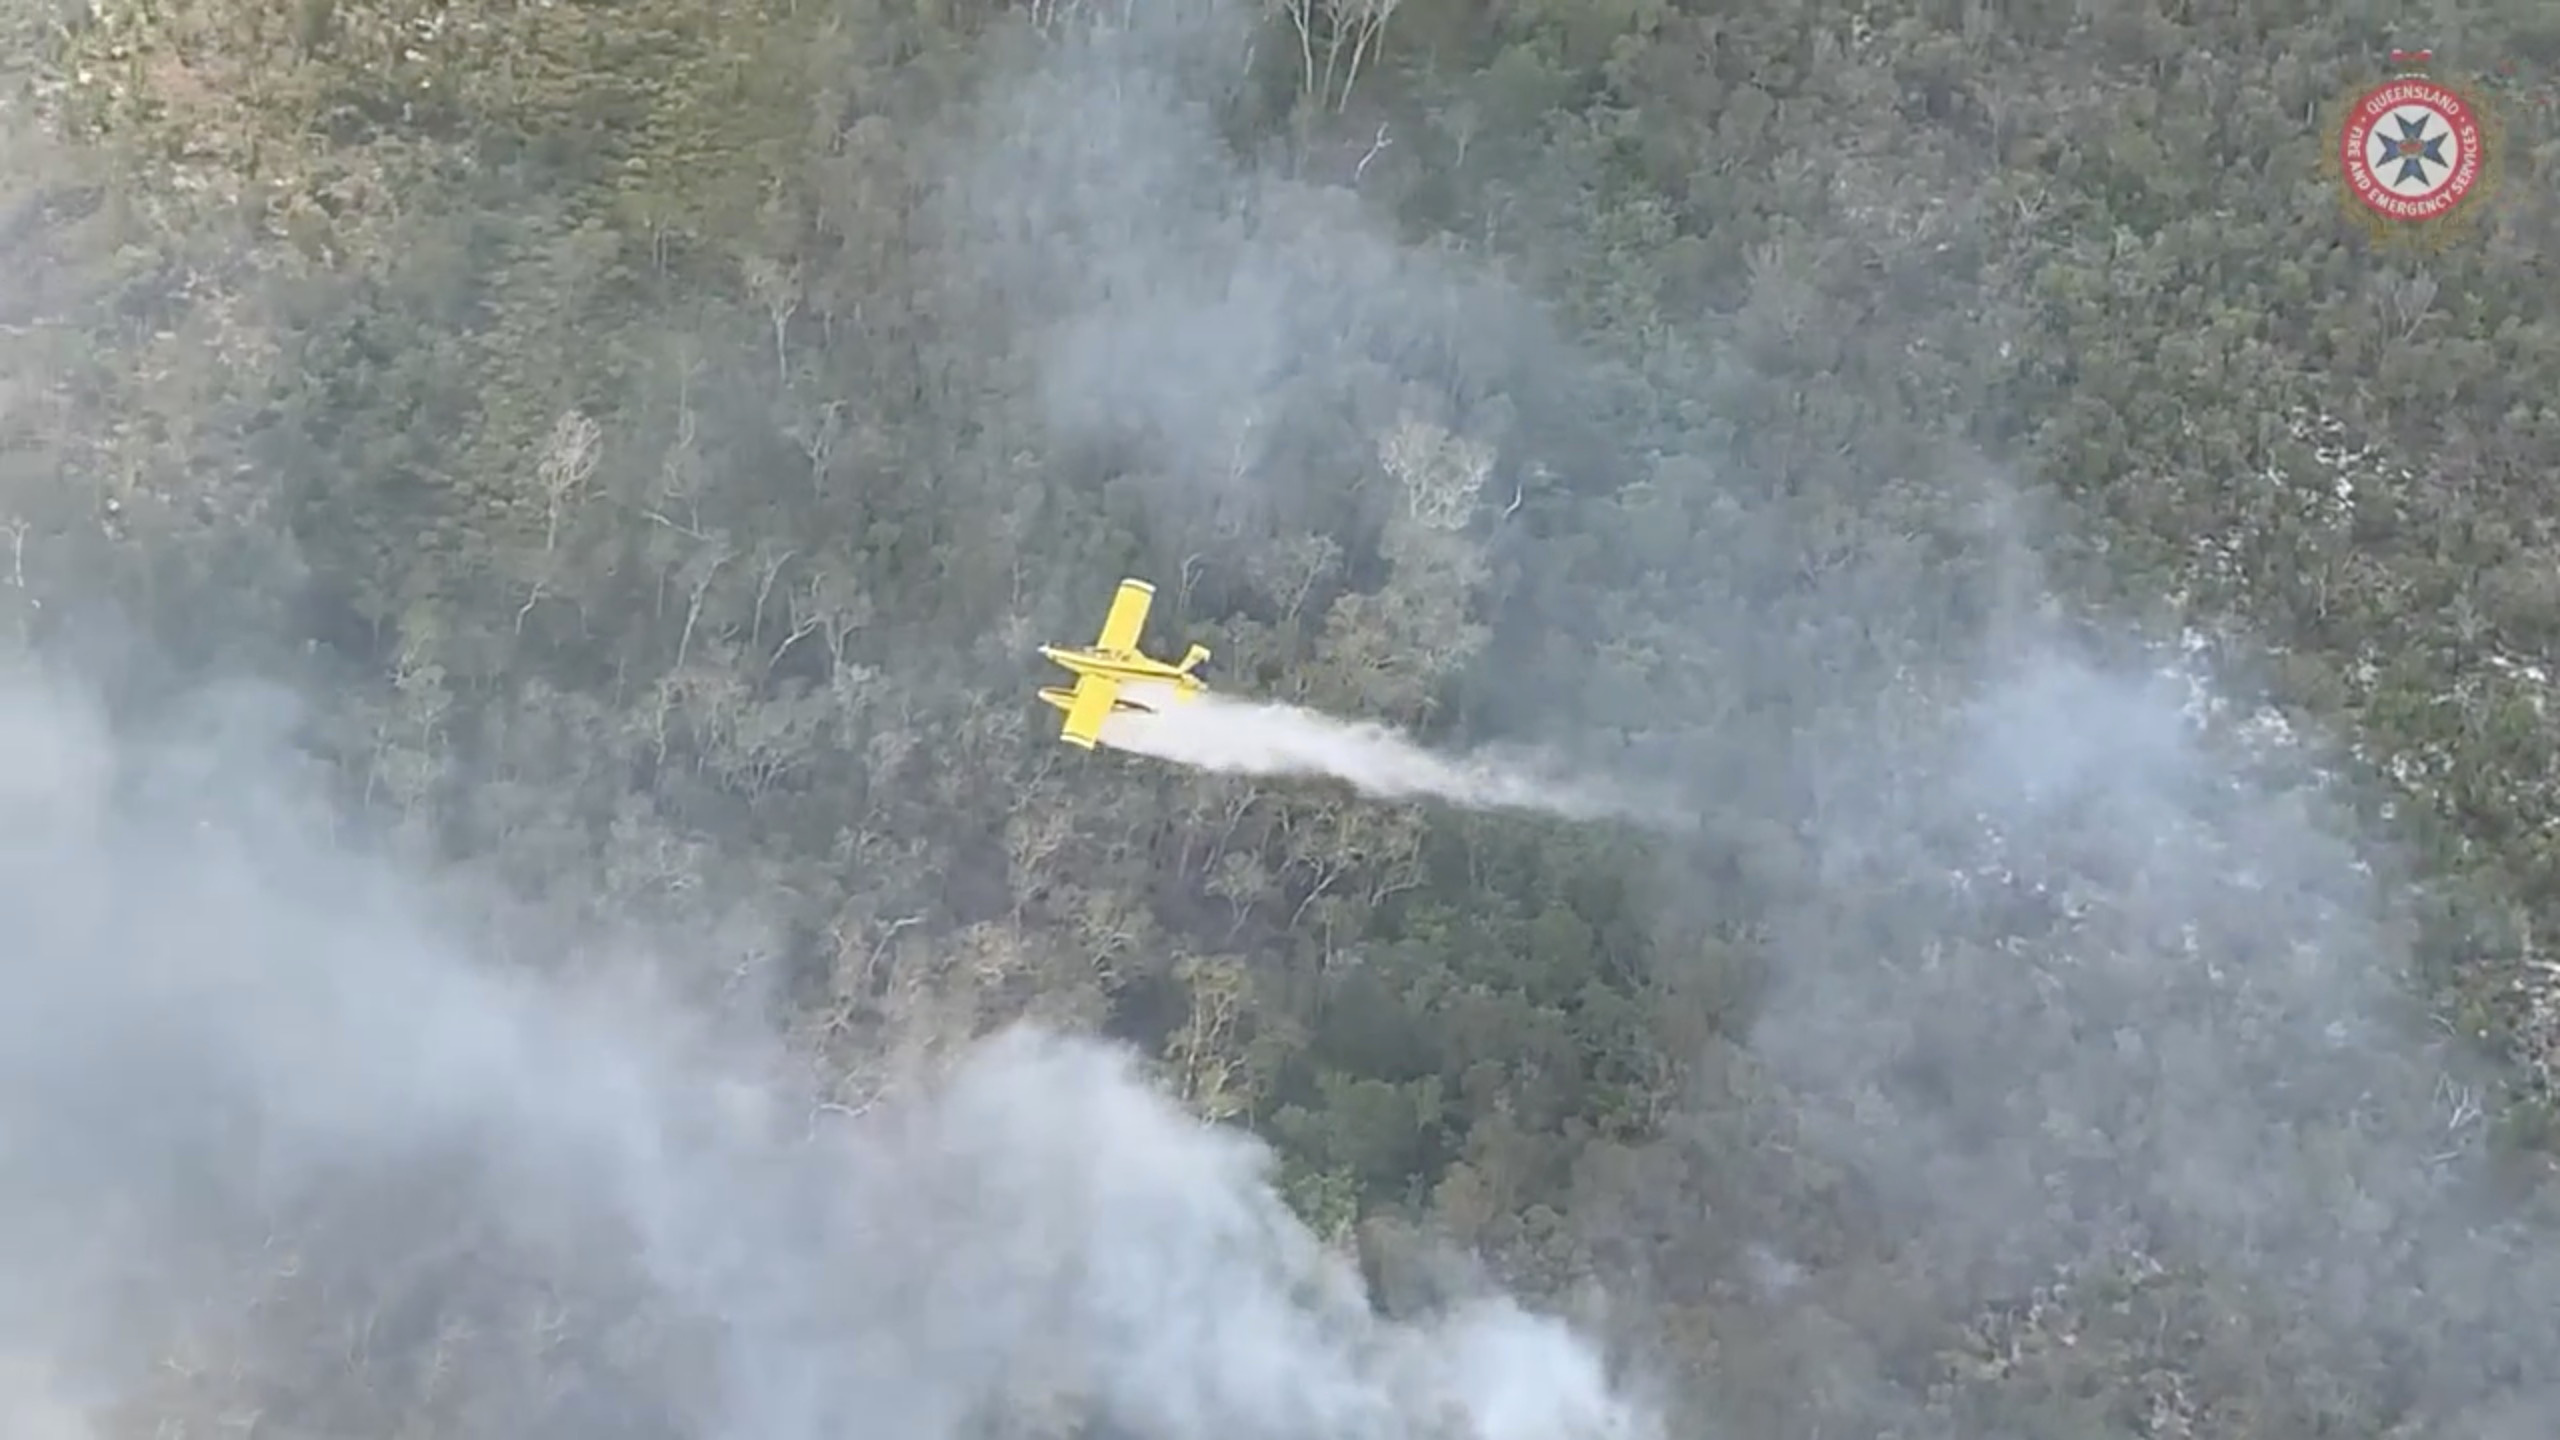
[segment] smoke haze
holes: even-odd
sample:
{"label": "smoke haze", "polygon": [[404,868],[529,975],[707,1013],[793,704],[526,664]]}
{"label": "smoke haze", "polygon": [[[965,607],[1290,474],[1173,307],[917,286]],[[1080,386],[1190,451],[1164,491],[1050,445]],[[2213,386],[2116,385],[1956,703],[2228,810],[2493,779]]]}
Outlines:
{"label": "smoke haze", "polygon": [[[890,1100],[858,1121],[814,1125],[774,1056],[626,994],[500,974],[468,962],[396,878],[324,847],[315,801],[277,780],[279,747],[244,731],[175,743],[116,740],[79,704],[13,676],[0,691],[0,905],[10,916],[9,1005],[0,1017],[0,1395],[33,1394],[48,1370],[88,1393],[147,1389],[158,1356],[220,1355],[224,1369],[193,1381],[235,1412],[293,1396],[327,1434],[385,1434],[400,1415],[575,1439],[656,1435],[808,1440],[862,1431],[944,1437],[1069,1413],[1149,1437],[1640,1437],[1646,1421],[1610,1393],[1593,1355],[1560,1329],[1493,1301],[1408,1325],[1373,1317],[1354,1276],[1295,1221],[1269,1190],[1258,1143],[1200,1126],[1154,1094],[1120,1051],[1027,1030],[998,1035],[935,1086]],[[522,1328],[547,1313],[563,1328],[536,1346]],[[360,1322],[360,1339],[297,1327]]]}
{"label": "smoke haze", "polygon": [[1265,542],[1294,528],[1342,529],[1341,480],[1375,464],[1376,436],[1401,408],[1418,407],[1446,421],[1465,420],[1494,393],[1534,394],[1511,376],[1555,357],[1555,337],[1517,293],[1428,248],[1403,246],[1340,180],[1350,180],[1356,151],[1325,175],[1241,163],[1220,132],[1226,111],[1245,102],[1262,14],[1253,5],[1213,2],[1146,8],[1059,28],[1011,66],[995,66],[988,93],[945,139],[952,182],[940,200],[945,252],[1037,391],[1051,442],[1064,453],[1088,446],[1118,459],[1119,481],[1143,496],[1149,538],[1214,556],[1211,572],[1241,573]]}
{"label": "smoke haze", "polygon": [[[338,854],[325,805],[287,771],[281,718],[261,703],[143,739],[22,675],[0,689],[0,903],[11,984],[0,1017],[0,1403],[189,1385],[208,1414],[292,1400],[306,1432],[370,1438],[403,1422],[461,1433],[778,1440],[1003,1434],[1064,1412],[1146,1440],[1643,1437],[1652,1427],[1575,1337],[1495,1300],[1416,1322],[1389,1321],[1273,1196],[1259,1146],[1191,1123],[1116,1049],[1017,1030],[968,1053],[942,1082],[820,1124],[776,1050],[627,992],[482,968],[416,878]],[[1786,879],[1747,928],[1770,973],[1743,1064],[1766,1088],[1705,1095],[1646,1160],[1695,1156],[1626,1207],[1670,1273],[1746,1254],[1766,1301],[1715,1341],[1739,1358],[1759,1339],[1826,1434],[1879,1433],[1942,1379],[1872,1361],[1932,1348],[1994,1301],[2182,1267],[2225,1277],[2257,1332],[2229,1347],[2273,1376],[2313,1355],[2390,1383],[2333,1401],[2341,1426],[2494,1437],[2552,1434],[2555,1411],[2526,1381],[2560,1372],[2560,1251],[2486,1202],[2477,1088],[2403,1005],[2413,925],[2308,754],[2225,712],[2193,655],[2113,666],[2052,635],[1981,637],[1979,607],[1922,543],[1862,554],[1769,504],[1732,472],[1733,519],[1661,527],[1708,539],[1665,559],[1643,616],[1698,681],[1587,688],[1658,726],[1684,780],[1725,779],[1766,827],[1749,860]],[[1370,465],[1373,432],[1409,404],[1471,420],[1502,373],[1564,363],[1546,335],[1439,254],[1397,247],[1341,193],[1275,179],[1226,155],[1213,111],[1240,79],[1247,8],[1209,5],[1143,32],[1066,34],[968,120],[947,197],[956,311],[995,306],[1059,436],[1136,451],[1167,530],[1234,524],[1229,553],[1329,502],[1284,477]],[[1216,696],[1106,732],[1117,747],[1227,774],[1332,776],[1373,796],[1675,823],[1528,766],[1429,753],[1387,729]],[[1845,1195],[1846,1240],[1770,1199],[1776,1148]],[[2213,1351],[2187,1318],[2112,1299],[2089,1310],[2146,1345]],[[1737,595],[1814,589],[1825,627],[1782,628]],[[1738,904],[1704,862],[1681,852],[1669,889]],[[1852,1244],[1892,1258],[1851,1284],[1810,1281]],[[1859,722],[1794,723],[1862,687]]]}
{"label": "smoke haze", "polygon": [[[12,1431],[112,1435],[172,1414],[209,1426],[258,1418],[311,1435],[542,1434],[562,1440],[815,1440],[869,1432],[922,1439],[1082,1432],[1167,1439],[1645,1440],[1652,1417],[1616,1392],[1594,1347],[1496,1297],[1413,1319],[1381,1318],[1354,1272],[1280,1203],[1260,1144],[1192,1121],[1119,1049],[1027,1029],[1005,1032],[852,1119],[824,1110],[781,1047],[652,996],[642,979],[663,956],[578,953],[535,971],[482,964],[463,895],[339,848],[333,804],[290,744],[295,708],[268,692],[233,692],[125,731],[74,692],[19,670],[0,676],[0,895],[10,1002],[0,1010],[0,1393]],[[1062,427],[1156,426],[1183,456],[1230,455],[1231,416],[1162,388],[1178,373],[1236,395],[1264,378],[1254,353],[1209,349],[1133,367],[1122,324],[1061,326],[1037,344],[1093,374],[1048,396]],[[1145,171],[1150,144],[1214,155],[1197,126],[1087,131],[1052,113],[1040,133],[1085,147],[1085,175],[1192,200],[1186,177]],[[1422,757],[1432,784],[1553,804],[1561,793]],[[1373,784],[1413,785],[1406,752],[1349,731]],[[1085,279],[1190,304],[1177,273],[1125,267]],[[1007,103],[1018,116],[1070,99],[1085,59]],[[1160,96],[1128,70],[1133,122]],[[1203,35],[1235,39],[1244,10],[1227,7]],[[1288,323],[1324,330],[1342,317],[1297,313]],[[1009,273],[978,250],[999,296]],[[979,171],[1016,164],[999,142]],[[1190,325],[1203,345],[1233,326]]]}
{"label": "smoke haze", "polygon": [[[1754,1067],[1780,1084],[1778,1127],[1861,1195],[1851,1242],[1772,1215],[1759,1239],[1896,1252],[1897,1295],[1772,1287],[1771,1314],[1795,1316],[1789,1360],[1829,1372],[1799,1403],[1846,1426],[1912,1424],[1930,1382],[1884,1373],[1869,1351],[1907,1351],[2024,1295],[2111,1295],[2168,1267],[2217,1277],[2265,1355],[2371,1381],[2362,1395],[2293,1398],[2350,1423],[2472,1435],[2538,1412],[2517,1379],[2560,1370],[2560,1329],[2548,1304],[2560,1258],[2546,1233],[2505,1223],[2483,1184],[2480,1083],[2411,1005],[2414,922],[2324,771],[2331,758],[2263,715],[2231,714],[2202,643],[2147,660],[2101,659],[2039,616],[2054,608],[2014,526],[2015,496],[1944,459],[1924,491],[1959,522],[1908,519],[1909,493],[1769,498],[1764,480],[1706,451],[1682,462],[1709,474],[1666,532],[1698,536],[1650,607],[1644,638],[1689,657],[1690,689],[1642,679],[1586,689],[1666,730],[1699,713],[1716,722],[1648,745],[1669,779],[1760,810],[1764,873],[1804,861],[1767,915],[1770,983],[1749,1038]],[[1515,316],[1435,254],[1396,252],[1342,203],[1220,160],[1207,124],[1221,52],[1140,35],[1072,46],[996,110],[1024,141],[1004,185],[970,193],[984,216],[1031,207],[1055,223],[998,253],[1051,279],[1059,316],[1032,349],[1058,426],[1153,435],[1155,458],[1223,498],[1252,466],[1229,463],[1243,398],[1277,393],[1366,421],[1378,404],[1345,377],[1375,358],[1404,374],[1448,374],[1441,402],[1459,412],[1498,375],[1606,369],[1526,324],[1493,337],[1453,314]],[[1218,701],[1110,722],[1111,744],[1209,770],[1330,774],[1377,796],[1414,795],[1591,817],[1623,809],[1414,750],[1392,734],[1286,709]],[[1699,384],[1742,414],[1759,386],[1773,414],[1801,400],[1800,378],[1758,379],[1707,335]],[[1670,1253],[1743,1242],[1727,1221],[1663,1221],[1653,1238]],[[1311,409],[1251,432],[1259,454],[1327,431]],[[1939,315],[1875,317],[1895,348],[1970,308],[1953,292]],[[1746,598],[1797,589],[1808,572],[1824,576],[1792,627]],[[1702,1120],[1695,1176],[1731,1168],[1730,1133]],[[1920,536],[1965,529],[1969,564],[1946,564]],[[1862,546],[1841,539],[1843,518],[1868,507],[1885,515]],[[1673,890],[1733,899],[1673,861]],[[1295,498],[1277,482],[1250,498],[1284,510]],[[2183,1344],[2164,1315],[2142,1345]],[[1466,357],[1442,372],[1426,359],[1444,345]],[[1973,200],[1931,197],[1954,218]]]}
{"label": "smoke haze", "polygon": [[[1986,675],[1925,742],[1826,756],[1841,804],[1814,831],[1825,891],[1777,927],[1778,965],[1752,1048],[1786,1086],[1798,1142],[1860,1175],[1876,1244],[1914,1244],[1927,1260],[1907,1277],[1920,1313],[1960,1313],[2027,1295],[2091,1343],[2165,1267],[2213,1277],[2262,1352],[2329,1373],[2373,1377],[2374,1392],[2312,1399],[2343,1419],[2408,1416],[2423,1434],[2474,1433],[2521,1405],[2514,1383],[2560,1363],[2560,1330],[2540,1296],[2560,1281],[2560,1254],[2545,1233],[2504,1222],[2485,1180],[2482,1082],[2440,1027],[2412,1005],[2414,927],[2403,899],[2386,888],[2314,750],[2272,717],[2228,705],[2204,643],[2193,640],[2147,673],[2101,666],[2067,646],[2034,642]],[[1872,1297],[1844,1322],[1881,1338],[1901,1326]]]}

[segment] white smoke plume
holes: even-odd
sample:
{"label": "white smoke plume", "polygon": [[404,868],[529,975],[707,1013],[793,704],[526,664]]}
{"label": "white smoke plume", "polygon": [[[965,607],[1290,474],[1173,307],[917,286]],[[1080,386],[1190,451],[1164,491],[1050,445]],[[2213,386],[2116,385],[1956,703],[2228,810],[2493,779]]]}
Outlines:
{"label": "white smoke plume", "polygon": [[1493,1299],[1409,1322],[1376,1315],[1354,1270],[1288,1213],[1251,1136],[1199,1123],[1157,1093],[1120,1049],[1028,1030],[987,1040],[938,1083],[822,1125],[769,1041],[720,1033],[605,966],[600,988],[476,964],[425,886],[331,843],[326,805],[284,777],[283,714],[187,717],[159,742],[111,731],[95,710],[0,677],[0,970],[0,1434],[80,1440],[74,1397],[106,1433],[197,1433],[223,1416],[294,1414],[300,1434],[541,1434],[567,1440],[800,1440],[872,1432],[924,1440],[1081,1432],[1162,1440],[1643,1440],[1653,1422],[1614,1395],[1597,1356],[1560,1326]]}
{"label": "white smoke plume", "polygon": [[[1156,712],[1119,711],[1105,721],[1100,740],[1115,748],[1211,772],[1272,777],[1319,776],[1337,779],[1372,797],[1389,800],[1431,798],[1464,808],[1537,812],[1578,820],[1627,820],[1666,829],[1684,829],[1692,822],[1675,809],[1592,782],[1553,775],[1532,757],[1481,751],[1461,757],[1438,754],[1381,724],[1346,720],[1303,708],[1202,693],[1186,703],[1156,699]],[[1147,687],[1129,686],[1133,698],[1147,699]]]}

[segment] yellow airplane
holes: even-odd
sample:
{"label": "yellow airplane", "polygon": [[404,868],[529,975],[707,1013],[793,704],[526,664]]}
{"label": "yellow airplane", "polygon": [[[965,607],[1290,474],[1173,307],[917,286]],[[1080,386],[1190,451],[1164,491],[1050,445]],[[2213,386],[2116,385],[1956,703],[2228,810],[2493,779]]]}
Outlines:
{"label": "yellow airplane", "polygon": [[1187,703],[1206,687],[1192,672],[1211,655],[1206,647],[1193,643],[1180,664],[1167,664],[1144,655],[1136,648],[1154,596],[1152,583],[1126,578],[1120,584],[1095,645],[1087,649],[1041,645],[1039,653],[1077,675],[1074,688],[1041,688],[1038,698],[1066,714],[1060,737],[1066,743],[1091,750],[1099,739],[1104,721],[1113,713],[1153,713],[1164,699]]}

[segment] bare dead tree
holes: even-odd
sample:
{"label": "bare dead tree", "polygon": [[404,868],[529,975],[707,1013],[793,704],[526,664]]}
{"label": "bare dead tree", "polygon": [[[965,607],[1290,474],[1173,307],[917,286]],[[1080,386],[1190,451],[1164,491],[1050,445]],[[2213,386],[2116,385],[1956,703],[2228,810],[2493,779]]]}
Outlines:
{"label": "bare dead tree", "polygon": [[1392,145],[1388,125],[1382,121],[1368,150],[1354,168],[1353,179],[1355,184],[1364,176],[1368,167],[1384,150]]}
{"label": "bare dead tree", "polygon": [[818,630],[825,622],[825,616],[819,612],[797,617],[791,630],[768,656],[763,669],[768,678],[781,658],[797,642]]}
{"label": "bare dead tree", "polygon": [[1379,440],[1380,464],[1404,488],[1409,518],[1432,530],[1454,530],[1464,527],[1497,457],[1490,445],[1457,437],[1438,425],[1407,416]]}
{"label": "bare dead tree", "polygon": [[1299,42],[1302,91],[1311,101],[1339,112],[1345,110],[1362,69],[1375,60],[1384,28],[1401,0],[1275,0]]}
{"label": "bare dead tree", "polygon": [[684,664],[709,590],[718,573],[732,556],[727,545],[715,541],[713,548],[697,556],[689,568],[695,571],[690,590],[687,611],[672,669],[680,669]]}
{"label": "bare dead tree", "polygon": [[702,459],[696,445],[699,426],[698,415],[687,396],[680,396],[676,432],[662,459],[657,488],[659,498],[671,509],[681,504],[690,522],[681,524],[659,511],[643,511],[648,518],[679,532],[698,537],[701,533],[699,490],[703,468]]}
{"label": "bare dead tree", "polygon": [[743,277],[751,295],[767,314],[774,344],[778,379],[788,376],[787,338],[788,324],[802,304],[802,271],[797,261],[786,266],[766,256],[750,256],[742,263]]}
{"label": "bare dead tree", "polygon": [[845,407],[843,401],[828,401],[818,412],[814,420],[795,423],[787,433],[802,452],[809,465],[812,499],[822,500],[833,449],[844,433],[843,414]]}
{"label": "bare dead tree", "polygon": [[751,618],[750,632],[747,643],[751,650],[761,643],[761,626],[772,590],[780,573],[796,554],[795,550],[785,549],[768,557]]}
{"label": "bare dead tree", "polygon": [[[1325,0],[1332,37],[1327,60],[1327,88],[1335,94],[1334,107],[1338,113],[1346,109],[1363,64],[1375,59],[1380,34],[1401,0]],[[1335,57],[1341,53],[1347,38],[1350,53],[1340,66],[1338,90],[1333,83],[1336,72]]]}
{"label": "bare dead tree", "polygon": [[2438,290],[2438,281],[2424,269],[2410,274],[2384,276],[2377,283],[2392,319],[2400,328],[2400,337],[2404,342],[2412,338],[2428,317]]}
{"label": "bare dead tree", "polygon": [[1454,144],[1453,165],[1463,167],[1472,141],[1482,130],[1481,112],[1472,101],[1462,99],[1432,113],[1431,119]]}
{"label": "bare dead tree", "polygon": [[1045,36],[1053,33],[1061,27],[1074,25],[1084,17],[1087,8],[1084,0],[1028,0],[1027,14],[1034,29]]}
{"label": "bare dead tree", "polygon": [[601,430],[597,422],[575,409],[564,411],[555,421],[536,470],[546,503],[546,555],[555,549],[561,521],[579,497],[596,468],[600,452]]}
{"label": "bare dead tree", "polygon": [[1249,559],[1248,575],[1264,593],[1282,604],[1281,625],[1295,626],[1317,587],[1336,572],[1343,557],[1340,545],[1327,535],[1309,533],[1290,536]]}
{"label": "bare dead tree", "polygon": [[1204,1118],[1214,1121],[1230,1118],[1244,1109],[1234,1037],[1250,990],[1250,979],[1243,967],[1228,959],[1191,957],[1177,963],[1175,975],[1190,996],[1189,1015],[1183,1026],[1167,1041],[1167,1057],[1177,1073],[1182,1099]]}
{"label": "bare dead tree", "polygon": [[1299,42],[1302,76],[1302,92],[1311,97],[1317,95],[1314,31],[1316,0],[1278,0],[1279,7],[1286,15]]}

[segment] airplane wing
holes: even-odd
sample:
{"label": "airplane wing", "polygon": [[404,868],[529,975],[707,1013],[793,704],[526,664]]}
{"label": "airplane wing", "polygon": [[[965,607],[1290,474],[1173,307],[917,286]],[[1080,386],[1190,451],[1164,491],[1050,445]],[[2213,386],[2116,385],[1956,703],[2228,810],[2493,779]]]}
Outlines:
{"label": "airplane wing", "polygon": [[1124,579],[1120,584],[1102,628],[1095,648],[1107,652],[1127,653],[1135,651],[1151,606],[1154,588],[1150,583],[1135,579]]}
{"label": "airplane wing", "polygon": [[1073,693],[1061,734],[1062,740],[1089,749],[1096,743],[1104,722],[1111,713],[1118,686],[1117,681],[1098,675],[1082,675]]}

